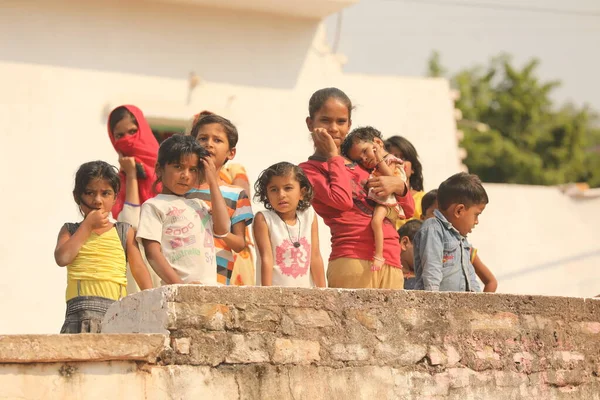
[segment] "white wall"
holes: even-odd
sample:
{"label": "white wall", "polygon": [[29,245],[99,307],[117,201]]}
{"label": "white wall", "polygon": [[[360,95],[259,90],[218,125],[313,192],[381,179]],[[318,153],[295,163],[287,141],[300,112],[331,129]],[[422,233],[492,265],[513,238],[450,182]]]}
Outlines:
{"label": "white wall", "polygon": [[600,294],[600,275],[597,270],[600,263],[600,199],[573,199],[563,194],[555,187],[496,184],[485,184],[490,202],[480,217],[479,224],[468,239],[478,250],[481,259],[495,274],[499,281],[498,291],[506,293],[554,295],[591,297]]}
{"label": "white wall", "polygon": [[[0,15],[0,118],[2,123],[0,159],[6,194],[0,201],[5,214],[0,247],[0,265],[4,273],[0,283],[0,333],[57,333],[63,321],[66,270],[56,266],[53,257],[56,236],[63,222],[80,219],[71,195],[75,170],[82,162],[101,159],[117,164],[115,153],[107,137],[106,120],[109,108],[125,103],[136,104],[150,117],[185,119],[205,108],[230,117],[240,130],[237,161],[246,165],[253,181],[266,166],[285,159],[299,164],[312,153],[312,144],[304,122],[309,97],[319,87],[338,86],[347,92],[357,105],[354,126],[372,124],[388,135],[403,134],[413,141],[424,158],[427,188],[431,188],[459,168],[448,86],[443,80],[343,75],[338,60],[327,51],[317,21],[213,10],[184,5],[146,2],[35,2],[30,0],[4,3]],[[187,79],[192,70],[202,77],[202,84],[189,96]],[[321,227],[324,257],[329,254],[328,229]]]}

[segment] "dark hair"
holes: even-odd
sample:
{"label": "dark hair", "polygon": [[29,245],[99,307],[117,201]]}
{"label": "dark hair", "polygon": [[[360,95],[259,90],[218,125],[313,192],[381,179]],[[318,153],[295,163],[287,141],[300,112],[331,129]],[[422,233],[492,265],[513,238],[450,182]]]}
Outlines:
{"label": "dark hair", "polygon": [[385,141],[386,151],[391,152],[391,146],[398,148],[402,154],[402,159],[411,162],[413,172],[409,180],[411,189],[418,191],[423,191],[423,176],[422,167],[417,151],[410,141],[401,136],[392,136]]}
{"label": "dark hair", "polygon": [[345,157],[349,158],[349,152],[353,145],[358,143],[361,141],[369,142],[373,142],[375,138],[383,139],[380,131],[370,126],[360,127],[353,130],[348,134],[342,143],[340,147],[341,152]]}
{"label": "dark hair", "polygon": [[116,108],[110,113],[109,118],[109,123],[110,134],[113,135],[114,128],[118,123],[126,117],[130,117],[135,125],[139,128],[139,125],[133,113],[131,113],[125,106],[121,106]]}
{"label": "dark hair", "polygon": [[223,117],[208,111],[203,111],[196,115],[193,124],[190,134],[196,140],[200,130],[203,126],[215,123],[221,125],[225,132],[228,140],[229,149],[235,148],[239,139],[238,131],[231,121]]}
{"label": "dark hair", "polygon": [[437,196],[439,208],[444,211],[453,204],[464,204],[467,208],[474,205],[487,204],[489,200],[486,192],[482,185],[481,181],[477,175],[462,172],[453,175],[440,184]]}
{"label": "dark hair", "polygon": [[162,142],[159,148],[157,162],[157,179],[154,185],[156,191],[156,185],[162,180],[158,169],[163,170],[167,164],[171,164],[179,162],[184,155],[195,154],[199,157],[198,169],[199,167],[199,180],[204,181],[204,168],[200,160],[209,156],[208,152],[199,144],[196,141],[193,137],[176,134]]}
{"label": "dark hair", "polygon": [[425,194],[421,200],[421,206],[422,214],[425,214],[427,209],[429,209],[437,200],[438,189],[433,189]]}
{"label": "dark hair", "polygon": [[104,179],[109,183],[115,193],[115,197],[119,193],[120,187],[120,178],[117,168],[103,161],[98,160],[85,163],[81,165],[76,173],[73,194],[75,200],[78,205],[82,202],[81,198],[85,191],[87,186],[92,180],[99,179]]}
{"label": "dark hair", "polygon": [[304,211],[310,206],[313,196],[313,187],[301,168],[288,162],[280,162],[269,167],[261,172],[254,186],[255,190],[254,198],[263,203],[264,207],[269,210],[274,210],[268,199],[267,195],[268,191],[267,187],[273,177],[284,177],[293,174],[295,179],[300,183],[300,189],[306,189],[304,196],[298,203],[298,211]]}
{"label": "dark hair", "polygon": [[343,91],[339,89],[334,87],[327,88],[321,89],[313,93],[309,101],[309,114],[310,118],[313,118],[316,112],[321,109],[328,99],[333,98],[338,100],[348,108],[348,115],[350,119],[353,108],[352,103],[350,99]]}
{"label": "dark hair", "polygon": [[410,220],[400,227],[398,231],[399,236],[400,240],[403,237],[408,237],[411,242],[414,240],[414,237],[416,233],[420,228],[422,224],[422,221],[418,220]]}

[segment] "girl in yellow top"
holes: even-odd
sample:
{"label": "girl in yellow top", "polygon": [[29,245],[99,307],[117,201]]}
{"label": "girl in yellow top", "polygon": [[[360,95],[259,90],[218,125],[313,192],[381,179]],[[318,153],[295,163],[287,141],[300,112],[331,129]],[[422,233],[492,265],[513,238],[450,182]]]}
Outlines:
{"label": "girl in yellow top", "polygon": [[421,200],[424,195],[423,178],[422,166],[415,148],[410,141],[401,136],[392,136],[385,141],[385,147],[387,151],[396,157],[403,160],[405,171],[408,181],[411,194],[414,200],[415,206],[413,217],[407,220],[396,220],[396,229],[398,229],[409,220],[420,220],[422,212],[421,205]]}
{"label": "girl in yellow top", "polygon": [[56,262],[59,266],[67,266],[67,287],[66,291],[67,311],[61,333],[100,333],[100,323],[110,304],[126,295],[126,263],[129,261],[133,277],[141,289],[153,288],[150,276],[142,260],[133,229],[126,223],[113,224],[108,217],[120,188],[120,181],[117,169],[104,161],[94,161],[82,164],[76,174],[73,197],[85,219],[80,223],[66,223],[59,232],[57,244],[54,254]]}

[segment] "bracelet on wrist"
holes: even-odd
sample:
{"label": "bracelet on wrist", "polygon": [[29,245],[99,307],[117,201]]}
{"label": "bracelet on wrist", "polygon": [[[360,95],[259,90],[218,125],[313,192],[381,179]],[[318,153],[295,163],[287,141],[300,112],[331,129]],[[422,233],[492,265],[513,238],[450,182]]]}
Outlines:
{"label": "bracelet on wrist", "polygon": [[213,232],[213,236],[217,238],[224,238],[231,232],[229,231],[228,231],[224,234],[220,235]]}
{"label": "bracelet on wrist", "polygon": [[124,204],[134,207],[138,207],[142,206],[140,204],[136,204],[125,201]]}

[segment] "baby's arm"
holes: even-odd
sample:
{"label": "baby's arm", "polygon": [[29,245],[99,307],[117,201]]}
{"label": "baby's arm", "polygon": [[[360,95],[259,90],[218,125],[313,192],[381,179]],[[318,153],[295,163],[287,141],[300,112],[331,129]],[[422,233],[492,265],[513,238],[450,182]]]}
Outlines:
{"label": "baby's arm", "polygon": [[323,260],[320,251],[319,239],[318,230],[318,222],[315,214],[311,229],[311,261],[310,266],[311,276],[314,284],[318,287],[326,287],[326,283]]}
{"label": "baby's arm", "polygon": [[127,233],[127,256],[131,272],[136,282],[141,290],[151,289],[153,286],[150,274],[143,261],[137,241],[135,239],[135,232],[133,228],[130,228]]}
{"label": "baby's arm", "polygon": [[70,235],[65,225],[63,226],[59,233],[54,255],[56,263],[61,267],[70,264],[77,256],[82,246],[87,240],[94,229],[101,229],[107,227],[109,223],[108,216],[108,212],[104,212],[99,210],[92,210],[86,217],[73,235]]}
{"label": "baby's arm", "polygon": [[262,286],[272,286],[273,257],[270,237],[268,227],[265,219],[262,213],[258,212],[255,217],[253,227],[254,235],[257,249],[259,253],[261,262],[261,282]]}
{"label": "baby's arm", "polygon": [[494,292],[497,290],[498,282],[497,280],[491,271],[480,259],[477,253],[473,262],[473,266],[475,271],[477,275],[481,280],[484,284],[483,292]]}
{"label": "baby's arm", "polygon": [[162,253],[161,244],[155,240],[141,239],[145,250],[146,257],[151,266],[158,276],[167,284],[179,284],[184,283],[179,276],[166,259]]}
{"label": "baby's arm", "polygon": [[206,177],[207,184],[208,182],[211,199],[213,230],[215,236],[224,236],[229,234],[230,232],[231,223],[227,208],[219,187],[218,174],[214,163],[210,157],[202,159],[202,161]]}
{"label": "baby's arm", "polygon": [[385,176],[394,176],[394,165],[389,165],[386,161],[385,156],[386,158],[387,154],[382,157],[377,165],[377,170],[380,175]]}
{"label": "baby's arm", "polygon": [[443,242],[442,233],[435,229],[430,228],[418,233],[420,236],[419,253],[422,272],[421,273],[424,286],[424,290],[433,291],[438,291],[443,278]]}

